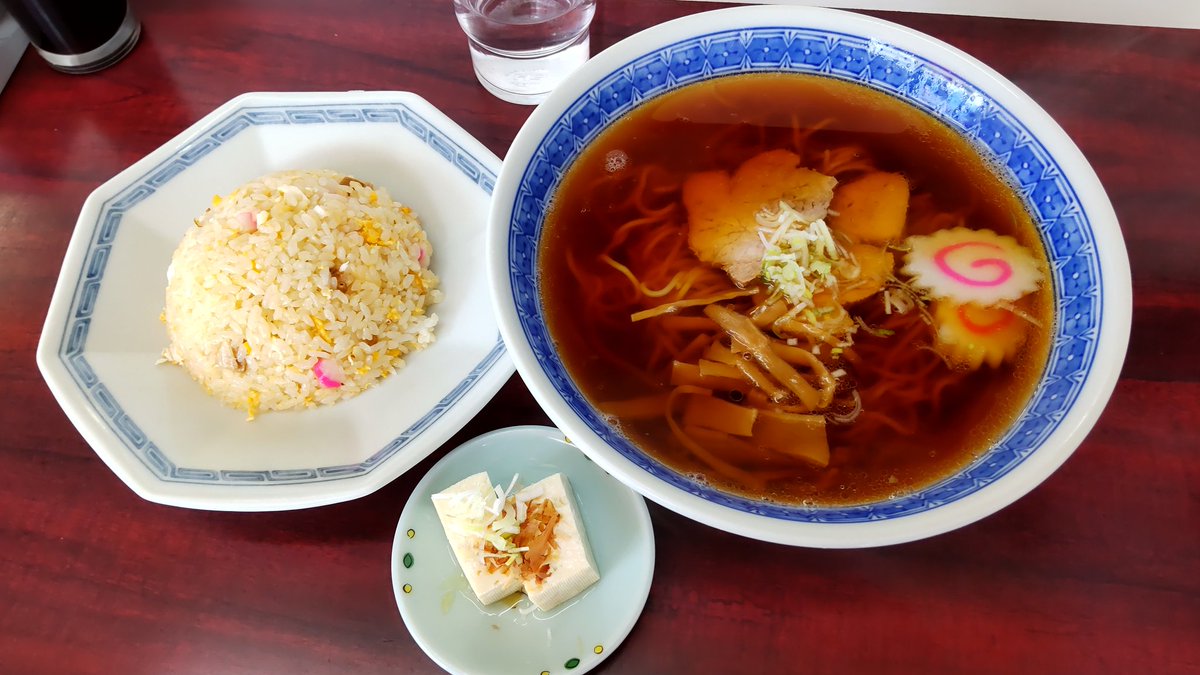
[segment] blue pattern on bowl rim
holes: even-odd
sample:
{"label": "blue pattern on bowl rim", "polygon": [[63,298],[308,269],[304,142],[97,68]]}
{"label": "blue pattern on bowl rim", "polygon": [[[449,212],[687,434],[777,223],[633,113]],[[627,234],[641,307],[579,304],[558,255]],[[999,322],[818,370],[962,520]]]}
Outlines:
{"label": "blue pattern on bowl rim", "polygon": [[[508,241],[513,298],[523,332],[543,372],[574,413],[611,448],[654,477],[712,503],[740,511],[790,521],[818,523],[852,523],[876,521],[922,513],[970,495],[1012,471],[1054,431],[1079,394],[1093,364],[1100,331],[1102,282],[1091,223],[1070,183],[1047,150],[1013,114],[966,79],[915,54],[854,34],[808,28],[760,27],[715,32],[683,40],[641,56],[603,77],[558,118],[535,150],[516,193]],[[988,453],[956,475],[921,490],[888,501],[852,507],[808,507],[758,502],[717,490],[679,474],[647,455],[608,425],[583,396],[555,354],[538,299],[537,248],[544,212],[569,162],[614,119],[646,100],[686,84],[725,75],[750,72],[792,72],[813,74],[855,82],[899,98],[919,108],[956,130],[1003,166],[1038,223],[1056,294],[1056,324],[1046,368],[1028,404],[1010,429]]]}
{"label": "blue pattern on bowl rim", "polygon": [[244,106],[237,108],[202,132],[198,138],[184,146],[104,203],[96,220],[72,298],[68,320],[56,352],[93,411],[104,420],[124,446],[160,481],[220,485],[268,485],[318,483],[366,474],[394,456],[449,411],[506,353],[501,337],[462,381],[408,428],[361,463],[281,470],[230,470],[178,466],[163,448],[147,437],[95,373],[87,359],[85,351],[91,319],[107,265],[124,214],[208,154],[243,131],[256,126],[330,124],[399,124],[439,154],[490,196],[497,180],[493,171],[404,102],[384,104],[374,102],[321,105]]}

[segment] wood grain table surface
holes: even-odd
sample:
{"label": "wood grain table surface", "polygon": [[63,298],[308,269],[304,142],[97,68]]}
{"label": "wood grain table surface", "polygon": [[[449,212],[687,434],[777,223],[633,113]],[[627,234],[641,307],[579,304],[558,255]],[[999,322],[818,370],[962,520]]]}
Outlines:
{"label": "wood grain table surface", "polygon": [[[33,356],[61,262],[82,202],[93,189],[222,103],[245,91],[404,90],[419,93],[501,157],[531,109],[500,102],[477,85],[449,1],[438,0],[132,0],[146,32],[131,56],[111,69],[89,76],[59,75],[28,51],[0,95],[0,291],[5,311],[0,332],[0,673],[439,673],[409,635],[398,613],[390,585],[389,554],[396,519],[419,477],[455,445],[493,428],[549,422],[516,375],[462,432],[417,467],[375,494],[347,503],[296,512],[244,514],[186,510],[144,502],[112,474],[71,426],[38,373]],[[658,558],[648,605],[629,637],[596,671],[608,673],[1200,673],[1200,33],[1193,31],[887,13],[882,17],[931,34],[986,62],[1026,91],[1060,123],[1092,163],[1115,205],[1129,249],[1134,291],[1132,338],[1118,386],[1096,428],[1068,462],[1030,495],[982,522],[928,540],[880,549],[829,551],[771,545],[724,534],[651,504]],[[660,21],[716,7],[664,0],[601,0],[592,33],[594,51]]]}

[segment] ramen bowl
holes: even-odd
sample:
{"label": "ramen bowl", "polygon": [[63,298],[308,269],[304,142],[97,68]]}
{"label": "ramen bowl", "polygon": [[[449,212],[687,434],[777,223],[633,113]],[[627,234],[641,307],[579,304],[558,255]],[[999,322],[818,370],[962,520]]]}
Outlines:
{"label": "ramen bowl", "polygon": [[[1128,261],[1116,216],[1093,170],[1063,130],[1026,95],[983,63],[933,38],[892,23],[840,11],[798,7],[747,7],[707,12],[659,25],[618,43],[587,62],[534,111],[513,142],[498,179],[489,218],[489,277],[502,334],[524,381],[554,423],[599,466],[651,500],[699,522],[748,537],[792,545],[835,548],[878,546],[920,539],[970,524],[1012,503],[1043,481],[1071,455],[1097,420],[1114,387],[1128,341],[1131,301]],[[663,463],[630,439],[585,396],[563,359],[560,341],[551,328],[538,261],[545,252],[547,214],[568,171],[592,143],[616,122],[649,101],[694,83],[736,74],[781,72],[817,75],[862,85],[923,111],[959,135],[1010,185],[1031,217],[1048,263],[1046,291],[1052,295],[1047,357],[1028,398],[996,439],[956,472],[923,487],[848,506],[817,506],[736,495]]]}

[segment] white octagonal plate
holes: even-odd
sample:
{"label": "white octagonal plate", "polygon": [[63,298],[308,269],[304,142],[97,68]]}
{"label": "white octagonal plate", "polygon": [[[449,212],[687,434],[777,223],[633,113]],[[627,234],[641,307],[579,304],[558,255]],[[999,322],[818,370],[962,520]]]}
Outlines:
{"label": "white octagonal plate", "polygon": [[[490,196],[500,164],[496,156],[419,96],[401,92],[344,92],[340,93],[252,93],[230,101],[93,192],[84,204],[65,258],[38,348],[38,366],[66,414],[107,465],[138,494],[151,501],[186,507],[238,511],[266,511],[309,507],[357,498],[382,487],[440,446],[481,408],[510,376],[513,369],[499,336],[480,263],[485,253],[485,225]],[[222,406],[180,368],[155,364],[168,339],[159,318],[164,298],[166,270],[179,239],[213,198],[267,172],[296,168],[337,170],[382,185],[395,200],[411,207],[421,219],[435,250],[432,264],[446,299],[434,308],[440,319],[435,345],[410,357],[407,366],[361,396],[329,407],[263,414],[247,423],[245,413]]]}

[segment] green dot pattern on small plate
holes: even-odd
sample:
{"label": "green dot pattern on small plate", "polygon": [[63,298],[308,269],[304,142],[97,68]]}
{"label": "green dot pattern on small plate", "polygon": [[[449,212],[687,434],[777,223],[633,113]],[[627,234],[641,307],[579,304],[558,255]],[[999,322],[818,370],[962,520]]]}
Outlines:
{"label": "green dot pattern on small plate", "polygon": [[402,562],[405,568],[411,568],[414,561],[413,557],[411,553],[405,553],[403,557]]}
{"label": "green dot pattern on small plate", "polygon": [[415,530],[410,528],[411,529],[408,529],[406,533],[407,537],[411,539],[415,537]]}
{"label": "green dot pattern on small plate", "polygon": [[[570,658],[564,663],[564,667],[569,670],[573,669],[579,666],[582,661],[578,658]],[[604,652],[604,647],[598,644],[593,647],[593,652],[596,654],[600,654]],[[551,675],[549,671],[543,670],[539,675]]]}
{"label": "green dot pattern on small plate", "polygon": [[410,593],[412,592],[412,588],[411,584],[404,584],[402,588],[405,593]]}

